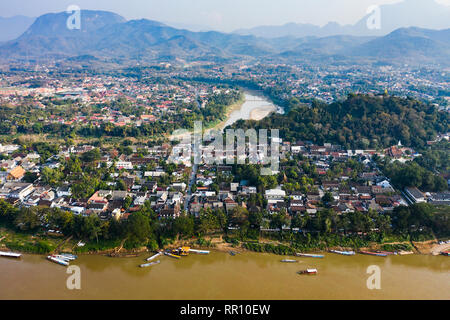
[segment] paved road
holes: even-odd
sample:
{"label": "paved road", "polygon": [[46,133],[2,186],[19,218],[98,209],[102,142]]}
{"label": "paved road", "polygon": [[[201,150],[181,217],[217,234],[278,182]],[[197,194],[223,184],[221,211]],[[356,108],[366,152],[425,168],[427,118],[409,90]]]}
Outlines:
{"label": "paved road", "polygon": [[192,186],[195,184],[196,180],[196,176],[198,169],[198,165],[196,164],[194,164],[192,168],[192,170],[190,178],[188,187],[187,192],[186,198],[184,202],[184,209],[187,213],[188,210],[188,206],[192,195]]}

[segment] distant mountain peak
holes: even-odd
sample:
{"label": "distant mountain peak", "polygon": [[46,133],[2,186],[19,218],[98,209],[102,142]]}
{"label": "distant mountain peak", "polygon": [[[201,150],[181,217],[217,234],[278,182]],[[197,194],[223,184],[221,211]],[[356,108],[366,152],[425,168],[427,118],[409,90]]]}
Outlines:
{"label": "distant mountain peak", "polygon": [[169,27],[165,24],[157,21],[146,19],[139,19],[137,20],[131,20],[127,22],[130,24],[137,25],[141,25],[157,27]]}
{"label": "distant mountain peak", "polygon": [[372,13],[368,14],[360,19],[355,25],[342,25],[336,22],[331,21],[322,27],[310,24],[300,23],[288,23],[281,26],[262,26],[249,29],[241,29],[234,32],[238,34],[272,38],[290,36],[296,37],[315,36],[323,37],[342,34],[346,35],[365,36],[381,36],[386,35],[398,28],[416,26],[429,29],[444,29],[450,27],[450,6],[446,6],[433,0],[404,0],[404,1],[391,4],[380,5],[381,29],[368,29],[367,22]]}
{"label": "distant mountain peak", "polygon": [[72,15],[66,12],[44,14],[37,18],[35,21],[24,34],[24,36],[37,35],[47,36],[52,35],[62,35],[73,34],[77,32],[92,32],[108,25],[126,22],[126,19],[119,15],[111,12],[98,10],[82,10],[80,14],[81,20],[81,29],[79,30],[75,29],[71,30],[67,28],[67,20]]}

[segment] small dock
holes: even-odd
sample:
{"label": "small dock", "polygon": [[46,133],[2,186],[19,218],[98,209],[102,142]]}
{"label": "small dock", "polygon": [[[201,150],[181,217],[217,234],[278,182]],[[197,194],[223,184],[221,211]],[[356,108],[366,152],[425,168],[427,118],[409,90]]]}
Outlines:
{"label": "small dock", "polygon": [[18,253],[8,252],[6,252],[0,251],[0,257],[14,258],[18,259],[21,258],[22,255]]}

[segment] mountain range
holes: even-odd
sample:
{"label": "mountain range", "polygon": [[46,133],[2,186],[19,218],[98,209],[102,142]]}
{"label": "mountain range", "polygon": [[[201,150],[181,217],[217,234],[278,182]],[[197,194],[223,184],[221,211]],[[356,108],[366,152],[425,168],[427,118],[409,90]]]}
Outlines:
{"label": "mountain range", "polygon": [[324,37],[311,36],[300,38],[293,37],[263,38],[252,35],[229,34],[214,31],[198,32],[174,28],[159,22],[145,19],[128,21],[119,15],[110,12],[85,10],[81,14],[81,29],[69,30],[66,25],[69,16],[66,12],[46,14],[37,18],[31,26],[18,38],[0,45],[0,60],[54,59],[76,61],[90,60],[95,61],[137,62],[182,60],[189,61],[202,60],[215,61],[253,59],[267,59],[284,61],[316,59],[327,62],[327,58],[338,59],[373,59],[391,62],[426,63],[434,63],[449,64],[450,48],[450,29],[433,30],[414,27],[398,29],[383,37],[371,36],[339,35]]}
{"label": "mountain range", "polygon": [[330,22],[322,27],[311,24],[291,23],[279,26],[260,26],[253,28],[236,30],[234,33],[242,35],[253,35],[259,37],[272,38],[293,36],[291,37],[302,37],[311,36],[324,37],[336,35],[371,36],[381,36],[386,35],[399,28],[412,27],[418,27],[428,29],[441,29],[450,28],[450,6],[446,6],[438,3],[434,0],[407,0],[398,3],[388,4],[379,6],[379,28],[368,28],[367,21],[374,15],[373,11],[364,16],[355,25],[341,25],[336,22]]}

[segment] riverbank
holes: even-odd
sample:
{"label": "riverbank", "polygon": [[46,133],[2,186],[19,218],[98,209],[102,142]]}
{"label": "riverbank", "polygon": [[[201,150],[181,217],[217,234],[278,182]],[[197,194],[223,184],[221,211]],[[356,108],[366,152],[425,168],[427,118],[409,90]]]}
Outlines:
{"label": "riverbank", "polygon": [[[239,241],[230,239],[226,239],[221,235],[213,237],[198,238],[186,240],[175,239],[161,249],[171,249],[186,246],[197,249],[203,249],[227,253],[231,251],[240,252],[264,252],[282,255],[291,255],[297,252],[315,252],[313,253],[325,252],[329,250],[338,250],[408,252],[421,255],[439,255],[441,252],[450,250],[450,244],[439,244],[438,240],[434,240],[419,242],[411,242],[407,241],[401,242],[381,243],[371,242],[367,246],[355,248],[346,246],[331,246],[311,247],[306,250],[295,249],[287,243],[280,242],[267,239],[261,239],[258,241]],[[23,234],[1,228],[0,231],[0,251],[12,251],[20,253],[37,254],[44,254],[60,252],[74,253],[78,255],[100,255],[116,257],[135,257],[141,254],[152,251],[145,246],[137,248],[124,248],[125,241],[112,241],[88,242],[82,247],[77,246],[80,241],[61,236],[53,237],[42,234],[30,235],[32,234]]]}
{"label": "riverbank", "polygon": [[224,127],[233,112],[240,110],[246,101],[246,93],[244,92],[239,100],[233,104],[228,106],[226,109],[225,116],[225,120],[220,121],[216,121],[216,123],[212,123],[208,125],[207,125],[205,129],[209,131],[214,130],[223,130]]}
{"label": "riverbank", "polygon": [[224,128],[233,124],[239,120],[254,120],[258,121],[263,119],[272,113],[277,111],[277,107],[272,102],[268,101],[266,97],[262,96],[258,93],[252,92],[253,91],[244,90],[245,98],[244,102],[239,109],[231,110],[232,112],[228,115],[227,119],[214,128],[218,130],[223,130]]}
{"label": "riverbank", "polygon": [[[245,102],[245,93],[243,93],[240,99],[234,103],[226,107],[226,111],[224,116],[225,120],[218,120],[214,122],[210,123],[202,128],[207,132],[214,130],[222,130],[224,125],[228,120],[231,114],[236,111],[241,109],[242,106]],[[188,140],[189,141],[194,129],[189,130],[185,129],[181,129],[181,133],[176,132],[174,133],[168,133],[167,138],[172,141],[184,141]]]}

